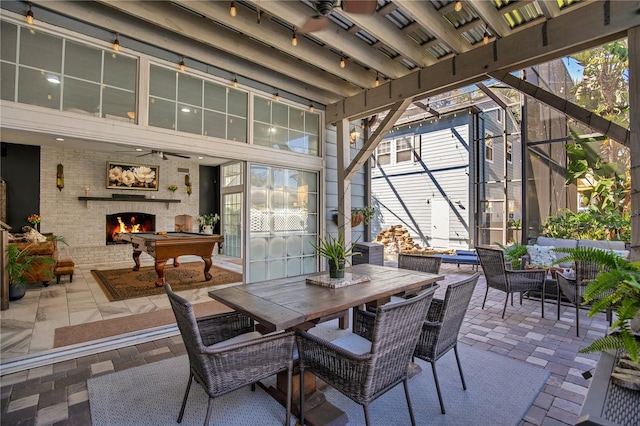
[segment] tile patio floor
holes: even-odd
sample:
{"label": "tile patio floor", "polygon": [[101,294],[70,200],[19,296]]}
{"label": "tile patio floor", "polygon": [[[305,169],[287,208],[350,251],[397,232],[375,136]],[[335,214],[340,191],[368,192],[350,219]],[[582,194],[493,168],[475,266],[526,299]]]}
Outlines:
{"label": "tile patio floor", "polygon": [[[546,319],[541,318],[539,301],[525,299],[521,307],[516,299],[513,307],[508,306],[505,318],[501,318],[504,293],[490,289],[486,309],[481,309],[486,286],[483,275],[481,276],[460,334],[460,341],[482,350],[491,351],[541,367],[551,372],[550,378],[522,421],[521,425],[574,425],[590,382],[582,378],[581,373],[596,366],[598,354],[579,354],[578,350],[603,334],[607,327],[605,314],[586,319],[586,312],[581,312],[581,337],[576,337],[574,322],[576,310],[562,306],[560,321],[556,321],[555,304],[550,302],[545,307]],[[1,399],[0,416],[2,425],[90,425],[91,420],[86,381],[91,377],[125,369],[183,354],[185,350],[180,337],[175,336],[0,376]],[[121,302],[114,310],[103,305],[100,292],[96,292],[90,272],[96,265],[77,266],[73,285],[66,280],[59,286],[52,284],[49,288],[30,291],[27,297],[29,302],[18,308],[14,305],[2,314],[2,356],[28,353],[30,349],[38,350],[47,349],[44,342],[53,342],[53,328],[89,319],[97,320],[169,307],[162,298]],[[447,278],[435,295],[443,295],[446,282],[454,282],[458,276],[472,273],[470,268],[444,265],[441,271]],[[183,293],[195,302],[209,300],[205,290]],[[93,295],[94,305],[90,304],[89,294]],[[47,295],[54,290],[55,295]]]}

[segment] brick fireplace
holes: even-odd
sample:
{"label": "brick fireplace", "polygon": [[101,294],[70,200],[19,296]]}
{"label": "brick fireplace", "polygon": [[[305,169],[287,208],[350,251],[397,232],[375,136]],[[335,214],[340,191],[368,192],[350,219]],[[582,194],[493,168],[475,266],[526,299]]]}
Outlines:
{"label": "brick fireplace", "polygon": [[120,212],[122,213],[108,214],[106,216],[106,245],[119,244],[125,244],[128,242],[124,241],[114,240],[115,233],[120,232],[151,232],[155,231],[155,215],[141,212]]}

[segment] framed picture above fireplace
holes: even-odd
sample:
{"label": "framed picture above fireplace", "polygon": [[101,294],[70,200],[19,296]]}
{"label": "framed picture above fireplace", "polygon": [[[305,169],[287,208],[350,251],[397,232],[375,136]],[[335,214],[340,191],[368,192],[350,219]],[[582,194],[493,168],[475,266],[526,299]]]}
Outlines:
{"label": "framed picture above fireplace", "polygon": [[106,185],[107,189],[121,189],[144,190],[158,190],[159,174],[159,166],[154,165],[128,164],[107,161],[107,181]]}

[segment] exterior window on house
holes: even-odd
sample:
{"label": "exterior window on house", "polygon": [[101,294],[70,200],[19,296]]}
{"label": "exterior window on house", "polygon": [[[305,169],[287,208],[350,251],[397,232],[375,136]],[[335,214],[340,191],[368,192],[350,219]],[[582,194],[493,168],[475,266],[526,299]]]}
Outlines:
{"label": "exterior window on house", "polygon": [[396,163],[412,161],[412,136],[408,136],[396,140]]}
{"label": "exterior window on house", "polygon": [[485,157],[486,161],[491,162],[493,162],[493,135],[492,135],[488,133],[486,134],[485,135]]}
{"label": "exterior window on house", "polygon": [[496,119],[498,123],[502,123],[503,121],[503,110],[501,109],[497,109],[496,112]]}
{"label": "exterior window on house", "polygon": [[377,151],[377,163],[381,166],[390,164],[391,160],[391,141],[384,141],[379,144]]}
{"label": "exterior window on house", "polygon": [[513,147],[511,142],[507,142],[507,146],[506,157],[508,163],[512,163],[512,153]]}

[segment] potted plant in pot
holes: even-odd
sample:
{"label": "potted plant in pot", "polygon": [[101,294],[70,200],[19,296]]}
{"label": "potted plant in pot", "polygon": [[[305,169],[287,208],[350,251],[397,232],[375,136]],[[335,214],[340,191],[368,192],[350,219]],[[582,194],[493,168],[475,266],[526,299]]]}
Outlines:
{"label": "potted plant in pot", "polygon": [[200,215],[196,218],[198,222],[202,228],[202,232],[206,234],[213,234],[213,229],[216,224],[220,218],[218,214],[209,213],[209,214]]}
{"label": "potted plant in pot", "polygon": [[613,251],[609,251],[583,247],[577,248],[555,248],[556,252],[567,253],[571,256],[563,258],[563,262],[569,260],[576,261],[593,262],[600,265],[600,272],[586,286],[584,296],[585,304],[592,304],[588,316],[593,316],[602,311],[612,307],[616,313],[616,317],[611,326],[613,332],[593,342],[588,346],[579,351],[583,353],[598,352],[609,350],[624,349],[635,363],[639,362],[640,344],[640,262],[632,262],[620,256]]}
{"label": "potted plant in pot", "polygon": [[9,244],[7,248],[7,262],[5,268],[9,277],[9,300],[12,301],[18,300],[24,297],[27,282],[26,274],[35,263],[39,263],[52,265],[55,261],[53,257],[37,255],[29,255],[29,251],[30,245],[22,249],[15,245]]}
{"label": "potted plant in pot", "polygon": [[347,263],[351,264],[349,258],[354,255],[359,255],[360,252],[353,252],[358,240],[347,245],[345,241],[343,233],[339,233],[338,238],[330,234],[327,234],[326,238],[320,238],[319,243],[316,245],[312,243],[318,254],[327,259],[329,263],[330,278],[344,278],[345,268],[345,264]]}

